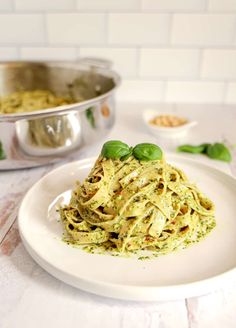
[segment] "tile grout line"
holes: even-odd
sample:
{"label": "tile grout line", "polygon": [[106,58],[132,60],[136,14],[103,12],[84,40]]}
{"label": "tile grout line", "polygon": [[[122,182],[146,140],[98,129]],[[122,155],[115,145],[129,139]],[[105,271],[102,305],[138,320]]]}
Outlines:
{"label": "tile grout line", "polygon": [[43,27],[44,43],[44,47],[48,47],[50,44],[49,40],[48,25],[48,15],[49,14],[45,13],[43,15]]}
{"label": "tile grout line", "polygon": [[213,12],[211,11],[210,10],[210,1],[208,0],[206,0],[205,7],[205,11],[207,14],[211,14]]}
{"label": "tile grout line", "polygon": [[104,30],[105,28],[104,32],[105,42],[104,40],[105,44],[105,47],[108,47],[109,45],[109,18],[110,20],[109,15],[109,13],[104,13]]}
{"label": "tile grout line", "polygon": [[[142,47],[142,49],[155,50],[193,50],[197,51],[202,50],[211,50],[224,51],[222,50],[231,51],[236,51],[236,47],[228,45],[198,45],[194,44],[190,45],[189,44],[183,45],[185,44],[176,45],[168,43],[162,44],[146,44],[142,45],[138,44],[116,43],[96,43],[98,44],[90,43],[83,43],[79,46],[90,48],[105,48],[109,46],[111,48],[117,49],[121,48],[134,49],[138,47]],[[61,42],[61,43],[56,42],[54,43],[47,43],[47,46],[56,47],[75,47],[79,44],[74,42],[69,43],[65,43]],[[42,46],[46,43],[44,42],[32,43],[24,42],[20,44],[24,47],[33,47],[31,48]],[[16,43],[12,42],[8,43],[9,42],[1,42],[1,47],[15,47]]]}
{"label": "tile grout line", "polygon": [[204,55],[205,49],[199,49],[199,57],[198,70],[199,68],[198,80],[204,82],[205,80],[206,79],[202,78],[203,67],[204,59]]}
{"label": "tile grout line", "polygon": [[222,98],[222,104],[223,106],[226,102],[227,97],[227,93],[228,89],[229,81],[225,80],[222,80],[222,83],[224,83],[223,87]]}
{"label": "tile grout line", "polygon": [[142,80],[141,73],[141,52],[142,48],[139,46],[137,46],[136,49],[136,77],[138,80]]}
{"label": "tile grout line", "polygon": [[14,6],[12,11],[10,10],[1,10],[0,14],[10,14],[13,12],[18,15],[35,14],[47,13],[55,15],[66,14],[64,15],[73,14],[100,14],[109,13],[113,15],[119,14],[136,15],[142,14],[147,15],[151,14],[156,15],[167,15],[171,14],[178,15],[199,15],[208,16],[206,15],[215,16],[219,15],[222,16],[236,16],[236,10],[232,11],[233,10],[219,11],[209,11],[208,5],[204,10],[183,10],[185,9],[179,10],[163,10],[153,9],[145,10],[141,8],[131,9],[126,9],[126,8],[118,10],[110,9],[111,10],[99,9],[94,10],[84,9],[80,9],[76,6],[69,9],[45,9],[39,10],[35,9],[25,10],[17,10]]}
{"label": "tile grout line", "polygon": [[171,46],[173,46],[172,41],[173,30],[174,26],[173,27],[174,23],[174,14],[172,13],[170,14],[169,15],[169,24],[168,29],[169,27],[168,34],[168,44]]}

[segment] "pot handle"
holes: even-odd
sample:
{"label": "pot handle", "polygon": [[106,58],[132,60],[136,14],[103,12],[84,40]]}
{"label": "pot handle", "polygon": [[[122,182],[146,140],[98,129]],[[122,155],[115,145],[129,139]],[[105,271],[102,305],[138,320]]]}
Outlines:
{"label": "pot handle", "polygon": [[107,59],[95,57],[83,57],[78,59],[77,62],[80,63],[90,66],[92,68],[110,69],[112,68],[113,62]]}

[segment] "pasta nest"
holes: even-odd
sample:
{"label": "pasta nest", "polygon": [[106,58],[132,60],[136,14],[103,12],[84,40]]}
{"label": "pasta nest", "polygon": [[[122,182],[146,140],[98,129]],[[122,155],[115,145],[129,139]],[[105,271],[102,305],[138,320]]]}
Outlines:
{"label": "pasta nest", "polygon": [[179,169],[167,163],[165,159],[152,161],[140,161],[131,155],[127,160],[107,159],[100,156],[88,176],[82,184],[78,183],[72,194],[70,203],[60,209],[60,214],[66,233],[65,241],[77,245],[89,245],[91,250],[108,251],[120,255],[127,253],[135,253],[140,250],[147,250],[157,255],[165,254],[177,249],[181,249],[200,240],[208,234],[215,226],[214,205],[212,201],[199,191],[196,185],[190,182],[184,173]]}

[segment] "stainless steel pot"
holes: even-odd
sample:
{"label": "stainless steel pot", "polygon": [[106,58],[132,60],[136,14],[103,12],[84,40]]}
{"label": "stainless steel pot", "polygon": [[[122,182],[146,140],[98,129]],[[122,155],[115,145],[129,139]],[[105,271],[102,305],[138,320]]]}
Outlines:
{"label": "stainless steel pot", "polygon": [[84,146],[92,143],[104,137],[113,126],[115,118],[115,111],[114,92],[120,81],[119,75],[110,69],[110,62],[90,58],[74,62],[0,62],[0,97],[7,95],[15,91],[24,90],[47,89],[59,96],[67,96],[72,93],[74,99],[85,99],[72,104],[26,113],[0,115],[0,139],[5,156],[5,159],[0,160],[0,170],[5,170],[39,166],[59,160]]}

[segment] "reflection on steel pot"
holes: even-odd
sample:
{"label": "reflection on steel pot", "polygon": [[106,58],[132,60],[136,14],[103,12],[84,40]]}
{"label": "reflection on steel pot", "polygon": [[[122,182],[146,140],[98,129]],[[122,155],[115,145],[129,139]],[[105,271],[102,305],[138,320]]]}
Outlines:
{"label": "reflection on steel pot", "polygon": [[121,81],[118,74],[106,67],[106,62],[89,59],[71,63],[59,62],[54,63],[50,62],[40,63],[20,62],[0,63],[0,98],[20,90],[48,90],[57,96],[73,99],[73,103],[56,107],[26,112],[20,112],[0,115],[0,140],[2,144],[1,151],[4,155],[0,161],[0,170],[32,167],[60,160],[69,154],[76,152],[84,146],[99,141],[112,128],[115,118],[115,110],[114,91]]}
{"label": "reflection on steel pot", "polygon": [[77,113],[70,112],[67,114],[63,114],[44,118],[40,118],[29,120],[21,120],[16,122],[16,135],[20,146],[23,151],[27,154],[37,156],[41,156],[57,154],[70,150],[74,149],[81,145],[81,129]]}

